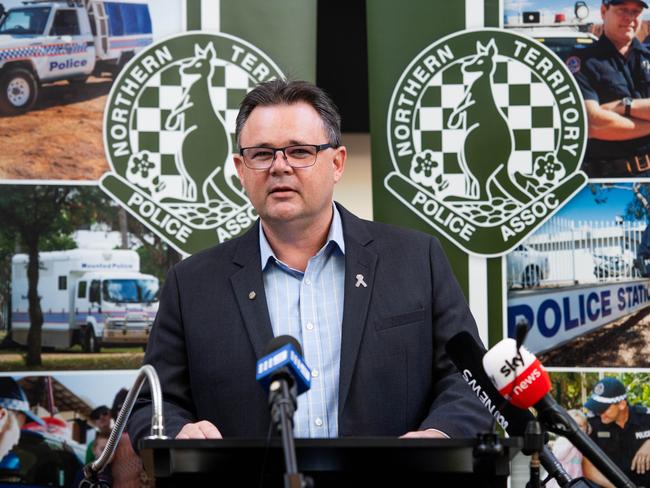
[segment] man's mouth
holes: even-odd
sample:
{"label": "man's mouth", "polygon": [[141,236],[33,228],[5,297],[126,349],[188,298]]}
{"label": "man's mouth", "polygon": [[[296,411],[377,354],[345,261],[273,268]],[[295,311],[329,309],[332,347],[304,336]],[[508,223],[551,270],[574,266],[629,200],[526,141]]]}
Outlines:
{"label": "man's mouth", "polygon": [[292,188],[288,186],[277,186],[272,188],[269,192],[269,194],[284,193],[294,192],[296,191]]}

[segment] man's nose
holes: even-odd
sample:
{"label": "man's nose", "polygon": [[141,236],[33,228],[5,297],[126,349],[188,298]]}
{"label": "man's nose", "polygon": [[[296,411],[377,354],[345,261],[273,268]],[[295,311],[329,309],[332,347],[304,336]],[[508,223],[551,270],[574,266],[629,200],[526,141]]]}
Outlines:
{"label": "man's nose", "polygon": [[281,149],[274,149],[274,156],[269,169],[270,173],[287,172],[291,171],[293,168],[289,164],[286,158],[285,152]]}

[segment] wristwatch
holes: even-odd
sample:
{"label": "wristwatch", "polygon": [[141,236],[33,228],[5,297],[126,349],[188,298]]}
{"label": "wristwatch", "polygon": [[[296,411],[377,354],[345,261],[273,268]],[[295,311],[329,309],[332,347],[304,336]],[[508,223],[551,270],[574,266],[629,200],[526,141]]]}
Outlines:
{"label": "wristwatch", "polygon": [[622,101],[624,108],[624,116],[628,118],[631,117],[631,111],[633,99],[630,97],[623,97]]}

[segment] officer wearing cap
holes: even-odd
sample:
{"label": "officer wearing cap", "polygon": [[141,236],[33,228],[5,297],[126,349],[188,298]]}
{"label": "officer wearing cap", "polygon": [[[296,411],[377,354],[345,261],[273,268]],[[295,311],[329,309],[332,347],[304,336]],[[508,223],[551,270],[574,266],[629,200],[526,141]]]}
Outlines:
{"label": "officer wearing cap", "polygon": [[[650,415],[647,408],[641,405],[629,405],[627,399],[627,392],[625,387],[618,379],[611,377],[605,377],[596,384],[590,397],[584,406],[595,415],[588,420],[591,426],[591,438],[634,483],[639,486],[650,486]],[[583,462],[584,476],[604,487],[614,487],[611,483],[584,457]]]}
{"label": "officer wearing cap", "polygon": [[18,443],[20,436],[20,431],[25,424],[31,421],[39,423],[41,425],[45,425],[44,421],[30,411],[29,407],[29,403],[23,390],[13,378],[9,377],[0,377],[0,460]]}
{"label": "officer wearing cap", "polygon": [[582,91],[588,118],[589,139],[582,169],[592,178],[611,177],[634,177],[650,176],[650,50],[637,39],[636,35],[641,25],[641,17],[648,3],[640,0],[603,0],[601,7],[603,22],[603,33],[599,40],[592,45],[578,50],[565,61],[574,75]]}
{"label": "officer wearing cap", "polygon": [[[106,436],[110,435],[113,425],[113,419],[109,407],[105,405],[100,405],[91,411],[90,418],[99,433]],[[86,451],[86,464],[92,462],[96,459],[93,449],[94,449],[95,442],[94,440],[88,444]]]}

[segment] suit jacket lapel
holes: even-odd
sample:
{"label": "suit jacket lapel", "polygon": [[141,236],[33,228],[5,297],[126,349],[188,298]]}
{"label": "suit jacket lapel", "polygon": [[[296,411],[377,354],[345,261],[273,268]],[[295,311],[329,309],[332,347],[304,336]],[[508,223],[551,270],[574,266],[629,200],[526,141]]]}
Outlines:
{"label": "suit jacket lapel", "polygon": [[239,242],[232,261],[242,268],[233,273],[230,279],[237,302],[246,328],[257,358],[262,357],[267,344],[273,337],[273,332],[268,311],[260,262],[259,237],[259,221],[256,226],[244,235]]}
{"label": "suit jacket lapel", "polygon": [[[376,253],[366,246],[372,241],[372,237],[363,222],[339,205],[338,207],[341,214],[345,239],[345,266],[344,307],[342,326],[342,336],[339,387],[339,418],[348,395],[359,349],[366,324],[367,314],[373,287],[377,257]],[[364,282],[368,286],[363,286],[360,281]]]}

